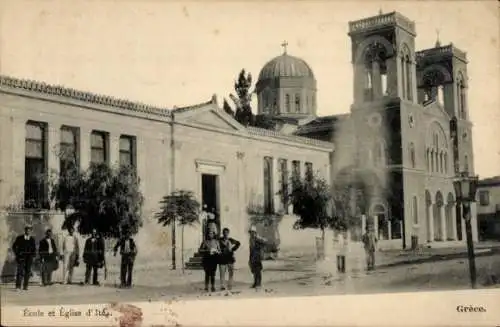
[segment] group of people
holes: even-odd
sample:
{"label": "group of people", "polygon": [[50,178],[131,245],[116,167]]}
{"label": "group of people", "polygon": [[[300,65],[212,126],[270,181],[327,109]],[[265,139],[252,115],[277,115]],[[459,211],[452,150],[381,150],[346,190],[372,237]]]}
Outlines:
{"label": "group of people", "polygon": [[[32,234],[32,226],[27,225],[24,229],[24,234],[17,237],[14,242],[12,248],[17,263],[16,278],[16,290],[27,290],[32,272],[32,267],[37,254],[40,260],[40,273],[42,286],[52,285],[52,275],[59,267],[59,262],[63,260],[63,283],[72,285],[74,269],[80,265],[80,246],[73,227],[68,227],[68,234],[64,237],[62,245],[62,252],[60,252],[50,229],[46,230],[45,237],[38,242],[38,252],[36,241]],[[83,253],[83,261],[85,265],[85,279],[84,284],[90,284],[90,276],[92,275],[92,285],[99,285],[98,271],[105,266],[105,241],[98,233],[96,229],[92,229],[90,237],[85,241]],[[114,248],[114,256],[119,251],[121,255],[121,269],[120,273],[121,287],[131,287],[133,265],[137,252],[137,247],[130,233],[125,230]]]}
{"label": "group of people", "polygon": [[[207,234],[200,247],[199,251],[202,255],[202,263],[205,275],[205,291],[216,291],[215,282],[217,267],[219,267],[220,277],[220,290],[231,290],[233,281],[235,258],[234,253],[240,246],[240,242],[230,237],[230,231],[227,227],[222,230],[222,236],[218,237],[216,226],[209,224],[206,230]],[[249,243],[250,248],[249,265],[254,278],[252,288],[260,288],[262,281],[262,271],[263,267],[262,262],[262,253],[266,240],[258,235],[255,226],[252,226],[249,231],[250,236]],[[226,282],[226,271],[228,274],[228,279]]]}

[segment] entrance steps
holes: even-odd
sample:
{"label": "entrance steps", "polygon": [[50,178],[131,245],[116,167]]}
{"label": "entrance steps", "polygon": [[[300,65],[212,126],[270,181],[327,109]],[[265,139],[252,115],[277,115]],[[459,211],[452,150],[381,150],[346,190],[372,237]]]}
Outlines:
{"label": "entrance steps", "polygon": [[185,269],[192,270],[201,270],[203,269],[202,264],[202,255],[200,252],[196,252],[193,256],[189,258],[188,262],[186,262],[185,267]]}

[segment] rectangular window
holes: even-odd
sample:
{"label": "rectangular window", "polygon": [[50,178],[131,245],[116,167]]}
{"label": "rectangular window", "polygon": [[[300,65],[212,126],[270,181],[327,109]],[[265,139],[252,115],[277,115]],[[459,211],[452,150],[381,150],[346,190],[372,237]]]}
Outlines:
{"label": "rectangular window", "polygon": [[136,144],[136,138],[132,136],[121,135],[119,142],[119,158],[120,166],[127,166],[136,167],[136,150],[135,152]]}
{"label": "rectangular window", "polygon": [[95,164],[106,163],[108,162],[108,134],[104,132],[98,131],[92,131],[91,136],[91,163]]}
{"label": "rectangular window", "polygon": [[297,112],[297,113],[301,111],[300,104],[300,96],[301,95],[297,94],[295,96],[295,112]]}
{"label": "rectangular window", "polygon": [[274,203],[273,180],[272,176],[273,168],[273,157],[264,157],[264,207],[265,213],[273,213],[274,209]]}
{"label": "rectangular window", "polygon": [[286,214],[287,212],[288,214],[288,177],[287,160],[285,159],[280,159],[280,175],[281,193],[283,208]]}
{"label": "rectangular window", "polygon": [[479,201],[481,206],[488,206],[490,203],[489,195],[489,191],[487,191],[483,190],[485,191],[479,191]]}
{"label": "rectangular window", "polygon": [[47,124],[45,123],[30,121],[26,123],[25,130],[26,134],[25,139],[25,170],[24,193],[24,204],[25,208],[36,209],[48,209],[47,168]]}
{"label": "rectangular window", "polygon": [[305,168],[306,178],[311,179],[313,178],[313,164],[309,162],[306,162],[305,164]]}
{"label": "rectangular window", "polygon": [[60,174],[64,175],[65,171],[70,168],[72,164],[78,167],[79,165],[79,158],[78,141],[79,129],[75,127],[62,126],[60,132],[60,150],[59,154],[60,166]]}

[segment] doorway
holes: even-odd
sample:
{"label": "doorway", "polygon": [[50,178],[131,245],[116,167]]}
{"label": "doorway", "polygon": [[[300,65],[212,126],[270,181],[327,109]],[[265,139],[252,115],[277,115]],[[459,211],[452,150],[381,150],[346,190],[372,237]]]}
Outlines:
{"label": "doorway", "polygon": [[211,174],[202,174],[202,206],[206,205],[208,212],[213,212],[215,216],[218,231],[220,231],[220,222],[219,189],[219,176]]}

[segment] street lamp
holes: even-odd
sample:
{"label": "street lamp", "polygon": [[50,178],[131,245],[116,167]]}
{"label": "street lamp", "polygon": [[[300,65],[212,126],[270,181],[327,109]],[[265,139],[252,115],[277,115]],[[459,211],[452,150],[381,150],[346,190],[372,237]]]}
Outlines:
{"label": "street lamp", "polygon": [[462,205],[462,213],[465,224],[466,237],[468,254],[469,270],[472,289],[476,287],[476,275],[475,258],[472,235],[471,222],[471,216],[470,203],[475,201],[478,180],[478,176],[470,176],[468,172],[462,172],[458,174],[453,183],[455,191],[457,203],[458,206]]}

